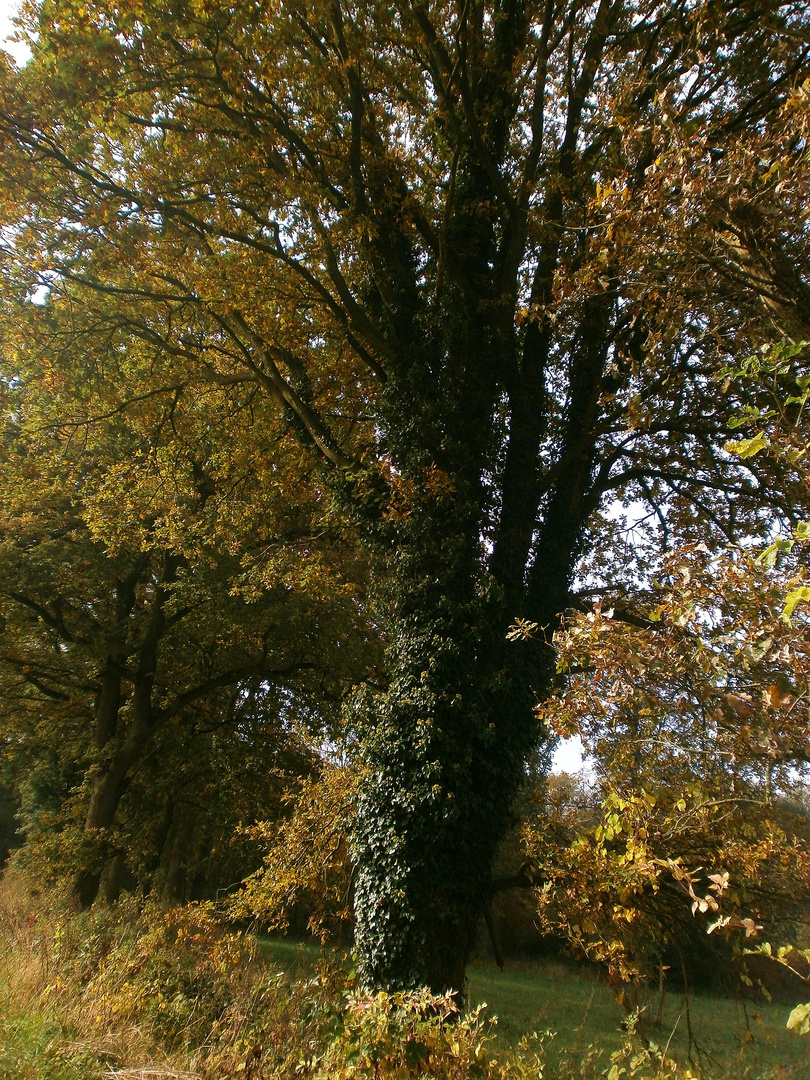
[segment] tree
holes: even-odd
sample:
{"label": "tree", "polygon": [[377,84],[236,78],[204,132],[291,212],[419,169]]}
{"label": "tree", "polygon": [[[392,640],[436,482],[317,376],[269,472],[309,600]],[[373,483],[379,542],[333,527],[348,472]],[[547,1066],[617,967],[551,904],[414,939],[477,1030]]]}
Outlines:
{"label": "tree", "polygon": [[695,544],[666,558],[643,605],[630,620],[611,609],[573,615],[557,636],[560,668],[571,675],[564,692],[539,707],[553,730],[580,734],[596,769],[602,806],[590,822],[568,808],[545,819],[530,814],[523,831],[527,855],[539,869],[541,919],[594,959],[606,961],[616,982],[654,973],[664,964],[686,971],[696,955],[711,955],[716,943],[704,934],[742,931],[748,947],[762,928],[770,940],[790,938],[792,921],[806,922],[810,890],[810,828],[807,807],[795,798],[799,775],[807,776],[810,747],[807,734],[808,627],[806,618],[785,619],[784,603],[801,572],[795,565],[769,566],[752,552],[711,553]]}
{"label": "tree", "polygon": [[[290,570],[290,541],[280,541],[269,498],[252,500],[251,511],[265,513],[261,529],[240,508],[239,495],[257,479],[234,454],[230,474],[217,465],[213,440],[192,446],[176,428],[165,434],[163,410],[149,403],[141,415],[116,409],[115,392],[100,375],[91,386],[72,386],[64,374],[76,363],[62,338],[61,308],[26,305],[2,334],[7,356],[6,422],[0,454],[0,609],[2,616],[0,734],[23,798],[29,849],[74,878],[80,901],[89,905],[102,883],[108,899],[116,897],[126,873],[145,889],[161,879],[164,894],[182,896],[181,879],[196,869],[200,887],[229,884],[256,866],[233,845],[228,878],[218,881],[213,866],[227,867],[228,858],[194,857],[194,850],[228,850],[236,824],[281,812],[280,800],[292,777],[311,772],[318,758],[309,741],[331,735],[344,677],[352,680],[349,642],[364,631],[353,584],[329,583],[327,543],[298,534],[314,550],[309,575],[320,564],[319,588]],[[238,544],[228,534],[228,517],[241,515],[252,530]],[[285,516],[287,529],[312,528],[315,508]],[[133,473],[131,463],[149,456],[151,468]],[[211,522],[209,500],[226,504]],[[84,418],[88,408],[97,414],[89,427]]]}
{"label": "tree", "polygon": [[[258,2],[92,3],[52,0],[28,11],[34,60],[21,71],[5,71],[0,114],[11,288],[69,305],[89,347],[81,369],[90,373],[129,349],[145,362],[129,365],[131,394],[175,400],[174,415],[191,415],[188,389],[206,384],[219,392],[224,426],[229,403],[257,390],[286,416],[375,559],[377,617],[387,644],[385,674],[356,695],[353,720],[370,778],[360,791],[354,840],[356,940],[363,980],[371,985],[460,987],[495,855],[528,759],[544,737],[531,708],[553,679],[553,655],[544,639],[508,644],[506,630],[519,617],[551,630],[585,575],[615,575],[621,556],[607,509],[618,497],[650,503],[667,537],[700,527],[705,539],[768,527],[768,513],[794,513],[789,471],[768,489],[768,460],[739,464],[723,451],[735,394],[719,395],[711,377],[731,355],[758,342],[765,314],[783,302],[798,309],[806,283],[794,259],[808,237],[800,207],[784,229],[771,218],[735,234],[735,257],[720,266],[710,261],[726,219],[691,198],[672,159],[692,142],[704,177],[741,142],[783,140],[785,180],[799,171],[803,143],[790,144],[783,107],[807,71],[808,25],[804,8],[771,0],[742,8],[728,3],[562,2]],[[661,216],[689,225],[674,236],[675,260],[656,241]],[[755,265],[766,254],[786,260],[796,272],[764,281]],[[711,267],[712,295],[696,287],[695,266]],[[669,289],[672,266],[686,277]]]}

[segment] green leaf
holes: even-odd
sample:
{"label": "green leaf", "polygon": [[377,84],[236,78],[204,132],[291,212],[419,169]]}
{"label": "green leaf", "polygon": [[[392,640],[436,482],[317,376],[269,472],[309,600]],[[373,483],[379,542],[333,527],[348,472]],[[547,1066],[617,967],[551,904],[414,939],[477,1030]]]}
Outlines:
{"label": "green leaf", "polygon": [[793,546],[793,540],[778,539],[761,553],[757,561],[770,570],[776,563],[779,554],[790,552]]}
{"label": "green leaf", "polygon": [[769,446],[769,442],[763,431],[760,431],[754,436],[748,439],[740,440],[733,440],[726,443],[724,448],[729,452],[735,454],[744,459],[752,457]]}
{"label": "green leaf", "polygon": [[782,614],[782,620],[789,621],[797,605],[802,602],[810,601],[810,587],[806,586],[802,586],[791,590],[788,592]]}
{"label": "green leaf", "polygon": [[787,1029],[795,1031],[797,1034],[804,1035],[810,1034],[810,1003],[797,1005],[790,1014],[786,1025]]}

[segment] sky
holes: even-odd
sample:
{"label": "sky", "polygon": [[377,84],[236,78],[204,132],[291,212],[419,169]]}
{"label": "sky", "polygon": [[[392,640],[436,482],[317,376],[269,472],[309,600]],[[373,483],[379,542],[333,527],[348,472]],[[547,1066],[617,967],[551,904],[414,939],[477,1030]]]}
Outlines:
{"label": "sky", "polygon": [[27,60],[28,52],[24,47],[6,42],[5,40],[14,30],[11,20],[19,5],[19,0],[0,0],[0,46],[12,55],[19,64]]}
{"label": "sky", "polygon": [[[13,44],[5,40],[14,30],[11,20],[19,5],[19,0],[0,0],[0,46],[12,55],[18,64],[24,63],[28,56],[28,51],[22,46]],[[577,738],[564,740],[554,754],[553,767],[554,772],[564,771],[569,772],[577,771],[583,764],[581,744]]]}

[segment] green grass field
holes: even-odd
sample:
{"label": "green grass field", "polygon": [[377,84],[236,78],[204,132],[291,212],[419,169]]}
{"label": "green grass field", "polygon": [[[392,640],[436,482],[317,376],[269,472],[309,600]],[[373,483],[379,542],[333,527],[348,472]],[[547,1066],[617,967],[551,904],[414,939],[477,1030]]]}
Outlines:
{"label": "green grass field", "polygon": [[[512,1047],[527,1033],[553,1033],[546,1042],[548,1061],[555,1063],[582,1059],[592,1047],[598,1047],[603,1069],[609,1064],[610,1054],[619,1048],[623,1035],[621,1025],[627,1016],[606,983],[571,965],[509,963],[503,972],[491,963],[477,962],[468,971],[470,1005],[487,1005],[486,1015],[497,1017],[497,1041]],[[646,1033],[662,1047],[668,1044],[670,1056],[706,1076],[728,1080],[810,1080],[810,1040],[785,1030],[789,1006],[750,1002],[698,994],[690,996],[688,1009],[683,993],[666,993],[662,1023]],[[307,970],[318,955],[316,946],[281,939],[263,939],[260,946],[266,959],[294,976]]]}
{"label": "green grass field", "polygon": [[[512,1044],[529,1031],[550,1031],[555,1034],[548,1047],[551,1061],[583,1056],[589,1046],[598,1045],[606,1062],[620,1044],[625,1010],[617,1004],[610,988],[566,965],[509,965],[502,973],[494,965],[476,964],[469,969],[471,1004],[485,1003],[498,1018],[499,1036]],[[669,1054],[680,1062],[700,1068],[713,1077],[754,1078],[778,1075],[787,1080],[810,1079],[810,1043],[784,1028],[790,1009],[781,1005],[747,1002],[699,994],[690,996],[688,1009],[683,993],[666,993],[662,1023],[646,1033],[661,1046],[669,1045]]]}

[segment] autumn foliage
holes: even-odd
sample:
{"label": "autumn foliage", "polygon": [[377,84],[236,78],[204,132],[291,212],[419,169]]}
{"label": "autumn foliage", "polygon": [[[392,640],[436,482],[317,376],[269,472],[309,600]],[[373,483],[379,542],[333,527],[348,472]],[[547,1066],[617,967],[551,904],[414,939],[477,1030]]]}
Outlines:
{"label": "autumn foliage", "polygon": [[[803,547],[810,508],[802,432],[778,442],[803,412],[810,322],[807,215],[810,22],[802,4],[688,0],[470,0],[234,0],[48,0],[23,7],[31,63],[0,65],[0,341],[3,429],[0,444],[0,738],[32,865],[69,880],[82,906],[132,890],[173,901],[227,890],[271,854],[247,890],[263,913],[304,896],[319,928],[350,908],[362,987],[393,993],[460,990],[531,761],[547,765],[556,732],[579,731],[604,770],[600,820],[551,836],[552,817],[527,825],[526,844],[545,874],[542,910],[628,975],[665,948],[677,911],[711,916],[720,931],[764,921],[755,895],[804,896],[804,828],[786,801],[804,753]],[[777,343],[767,381],[735,374]],[[537,707],[569,679],[563,705]],[[749,553],[774,544],[772,567]]]}

